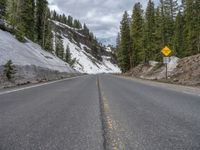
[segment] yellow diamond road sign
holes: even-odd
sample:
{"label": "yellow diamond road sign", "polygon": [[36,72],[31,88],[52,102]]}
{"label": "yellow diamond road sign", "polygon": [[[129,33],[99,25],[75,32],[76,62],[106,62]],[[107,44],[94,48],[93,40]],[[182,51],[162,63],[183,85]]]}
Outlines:
{"label": "yellow diamond road sign", "polygon": [[168,56],[173,52],[166,46],[166,47],[161,50],[163,51],[161,51],[163,55],[167,57]]}

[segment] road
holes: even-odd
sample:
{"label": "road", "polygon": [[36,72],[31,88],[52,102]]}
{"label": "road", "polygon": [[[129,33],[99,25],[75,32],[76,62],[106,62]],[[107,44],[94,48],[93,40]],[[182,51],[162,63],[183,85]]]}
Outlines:
{"label": "road", "polygon": [[89,75],[56,82],[27,87],[20,89],[9,89],[0,91],[0,150],[113,150],[117,149],[122,150],[200,150],[200,96],[158,86],[154,86],[144,82],[140,82],[136,80],[123,79],[112,75]]}

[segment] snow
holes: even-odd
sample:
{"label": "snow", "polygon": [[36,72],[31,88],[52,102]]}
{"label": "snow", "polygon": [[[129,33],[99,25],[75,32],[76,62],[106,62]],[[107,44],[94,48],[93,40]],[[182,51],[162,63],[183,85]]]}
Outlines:
{"label": "snow", "polygon": [[108,57],[103,57],[102,55],[103,60],[102,62],[98,60],[89,53],[87,53],[84,49],[84,47],[88,49],[91,49],[85,45],[80,43],[80,47],[73,43],[69,41],[69,39],[62,35],[64,46],[65,50],[68,44],[69,45],[70,51],[73,59],[76,58],[77,62],[75,65],[74,69],[80,72],[85,73],[93,74],[102,73],[119,73],[121,72],[118,66],[110,62]]}
{"label": "snow", "polygon": [[53,20],[51,21],[57,25],[57,26],[64,27],[65,29],[65,27],[70,29],[74,31],[75,32],[77,32],[75,33],[79,35],[83,37],[86,37],[78,32],[79,31],[83,30],[81,29],[74,28],[60,22]]}
{"label": "snow", "polygon": [[[178,64],[179,58],[174,56],[172,56],[171,58],[170,56],[170,61],[167,65],[168,73],[169,77],[172,73],[173,75],[174,68],[175,70]],[[164,66],[163,69],[157,76],[157,79],[161,79],[165,77],[166,72],[166,68]]]}
{"label": "snow", "polygon": [[0,65],[4,65],[8,60],[12,60],[15,65],[25,66],[29,65],[33,65],[44,68],[61,72],[71,72],[69,73],[75,72],[69,65],[57,57],[52,54],[48,53],[50,52],[45,51],[38,45],[30,41],[26,42],[27,43],[22,43],[15,39],[15,37],[9,33],[4,31],[0,30]]}
{"label": "snow", "polygon": [[110,47],[106,47],[106,51],[108,52],[112,52],[111,48]]}
{"label": "snow", "polygon": [[156,61],[149,61],[150,66],[156,67],[155,66],[159,63]]}
{"label": "snow", "polygon": [[173,70],[177,67],[179,58],[178,58],[174,56],[172,56],[171,58],[170,56],[170,61],[168,65],[168,71],[170,72],[175,71]]}

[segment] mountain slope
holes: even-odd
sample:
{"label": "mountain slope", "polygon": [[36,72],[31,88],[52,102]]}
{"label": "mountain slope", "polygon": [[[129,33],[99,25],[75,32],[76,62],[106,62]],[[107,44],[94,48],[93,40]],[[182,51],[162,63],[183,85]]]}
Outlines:
{"label": "mountain slope", "polygon": [[15,37],[9,33],[4,31],[0,30],[0,66],[4,65],[8,60],[12,60],[15,65],[24,66],[34,66],[46,69],[62,72],[67,72],[71,73],[75,72],[68,64],[61,60],[57,57],[45,51],[38,45],[30,41],[25,42],[27,43],[22,43],[15,39]]}
{"label": "mountain slope", "polygon": [[64,47],[66,50],[67,44],[70,48],[70,50],[73,59],[76,59],[76,62],[74,66],[75,70],[76,70],[83,73],[92,73],[90,74],[99,73],[119,73],[120,71],[119,67],[116,64],[112,51],[109,51],[98,43],[94,44],[95,42],[96,41],[92,40],[85,34],[83,29],[76,29],[68,26],[68,25],[61,23],[57,21],[52,21],[51,20],[53,29],[54,40],[54,42],[56,37],[61,37],[63,41]]}

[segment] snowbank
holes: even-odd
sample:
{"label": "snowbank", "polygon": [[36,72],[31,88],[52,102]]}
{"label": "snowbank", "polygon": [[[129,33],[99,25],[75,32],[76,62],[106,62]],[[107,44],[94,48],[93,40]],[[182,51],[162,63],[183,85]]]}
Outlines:
{"label": "snowbank", "polygon": [[22,66],[32,66],[32,65],[51,70],[53,70],[61,72],[67,72],[71,73],[75,72],[69,65],[57,57],[45,51],[38,45],[30,41],[26,42],[27,43],[22,43],[15,39],[15,37],[9,33],[4,31],[0,30],[0,66],[5,64],[8,60],[12,60],[15,65]]}

